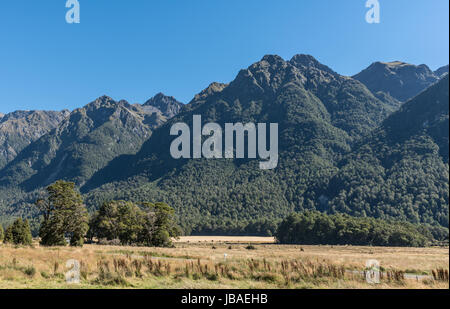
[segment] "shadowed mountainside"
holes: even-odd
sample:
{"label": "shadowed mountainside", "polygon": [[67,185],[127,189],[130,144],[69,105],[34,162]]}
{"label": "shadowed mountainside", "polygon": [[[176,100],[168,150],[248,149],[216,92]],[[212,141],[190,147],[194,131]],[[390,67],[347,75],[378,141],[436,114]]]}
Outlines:
{"label": "shadowed mountainside", "polygon": [[414,97],[440,79],[448,68],[443,67],[434,72],[429,69],[429,67],[423,64],[418,66],[398,61],[392,62],[376,62],[372,64],[367,68],[354,76],[352,77],[364,83],[374,94],[381,96],[390,96],[398,101],[405,102]]}

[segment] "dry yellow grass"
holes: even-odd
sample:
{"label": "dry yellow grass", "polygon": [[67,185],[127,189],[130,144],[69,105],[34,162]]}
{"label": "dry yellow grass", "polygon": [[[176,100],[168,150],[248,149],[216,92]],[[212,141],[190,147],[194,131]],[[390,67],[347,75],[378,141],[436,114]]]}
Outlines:
{"label": "dry yellow grass", "polygon": [[[153,248],[86,245],[82,248],[71,248],[67,247],[45,248],[35,244],[33,248],[18,248],[11,246],[0,245],[0,288],[252,288],[449,288],[448,281],[438,281],[427,278],[416,280],[388,280],[384,278],[381,284],[373,285],[366,283],[363,276],[351,270],[363,271],[367,259],[376,259],[386,271],[396,271],[424,275],[431,275],[433,270],[442,268],[448,271],[449,259],[449,248],[394,248],[372,247],[280,245],[270,243],[270,239],[254,238],[189,238],[181,238],[174,248]],[[65,264],[70,258],[82,262],[82,279],[80,284],[72,285],[66,283],[64,275],[68,270]],[[256,248],[250,251],[247,247],[250,242]]]}

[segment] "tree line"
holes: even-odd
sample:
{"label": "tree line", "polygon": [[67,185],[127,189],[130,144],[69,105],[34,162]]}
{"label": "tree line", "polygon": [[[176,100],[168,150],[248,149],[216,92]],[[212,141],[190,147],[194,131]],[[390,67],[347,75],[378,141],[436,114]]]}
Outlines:
{"label": "tree line", "polygon": [[[35,204],[42,219],[39,230],[40,244],[44,246],[66,246],[68,241],[71,246],[83,246],[85,239],[92,241],[95,239],[100,240],[117,241],[124,245],[161,246],[167,247],[172,245],[171,238],[179,236],[181,232],[175,221],[175,210],[164,203],[151,203],[147,202],[137,203],[122,201],[109,201],[104,203],[97,212],[90,217],[81,195],[76,189],[73,182],[58,181],[46,188],[46,196],[37,200]],[[4,231],[0,226],[0,239],[5,243],[28,245],[32,245],[32,238],[29,221],[19,218]]]}
{"label": "tree line", "polygon": [[334,214],[330,215],[315,211],[308,211],[300,213],[295,213],[290,215],[281,222],[275,235],[278,242],[282,244],[329,245],[362,245],[385,246],[399,246],[422,247],[427,245],[438,236],[448,240],[448,233],[439,233],[443,231],[434,231],[436,235],[433,235],[433,230],[424,226],[416,225],[406,222],[397,222],[365,217],[354,217],[344,214]]}

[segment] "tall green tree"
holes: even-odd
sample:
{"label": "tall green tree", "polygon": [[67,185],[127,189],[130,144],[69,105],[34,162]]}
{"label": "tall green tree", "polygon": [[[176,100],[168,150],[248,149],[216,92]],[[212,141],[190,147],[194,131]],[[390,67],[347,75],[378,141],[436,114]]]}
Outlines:
{"label": "tall green tree", "polygon": [[47,197],[37,201],[36,204],[43,216],[44,220],[41,226],[39,234],[41,238],[41,245],[51,246],[66,245],[65,236],[70,237],[70,246],[83,246],[84,238],[88,229],[88,223],[89,219],[87,211],[80,193],[75,190],[75,184],[71,182],[66,182],[60,180],[47,187]]}
{"label": "tall green tree", "polygon": [[30,227],[28,220],[23,220],[20,218],[18,218],[7,228],[5,237],[4,242],[13,244],[18,245],[32,245],[32,237]]}
{"label": "tall green tree", "polygon": [[11,225],[7,227],[5,231],[4,241],[5,245],[7,243],[12,243],[14,242],[13,238],[12,225]]}
{"label": "tall green tree", "polygon": [[142,205],[145,213],[145,224],[152,227],[152,236],[148,239],[144,239],[144,243],[149,243],[155,246],[159,246],[166,247],[172,245],[171,240],[172,237],[177,237],[181,234],[180,229],[176,223],[175,210],[171,207],[165,203],[158,202],[154,204],[152,203],[145,202],[140,204]]}
{"label": "tall green tree", "polygon": [[30,225],[28,219],[25,219],[22,223],[21,230],[21,234],[20,232],[21,238],[19,238],[21,244],[27,245],[31,245],[32,243],[32,237]]}

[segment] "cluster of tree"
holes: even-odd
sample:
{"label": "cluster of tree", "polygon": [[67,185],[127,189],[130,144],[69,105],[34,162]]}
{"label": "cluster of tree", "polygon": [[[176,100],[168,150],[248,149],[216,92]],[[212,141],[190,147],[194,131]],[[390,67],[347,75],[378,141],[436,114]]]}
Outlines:
{"label": "cluster of tree", "polygon": [[100,208],[92,217],[90,221],[90,228],[88,234],[89,239],[94,238],[112,240],[119,240],[122,245],[133,245],[152,246],[167,247],[172,246],[171,238],[180,236],[180,230],[175,222],[175,214],[174,209],[164,203],[139,203],[139,205],[132,202],[122,201],[111,201],[103,203]]}
{"label": "cluster of tree", "polygon": [[[95,238],[113,240],[119,239],[123,245],[172,246],[171,238],[179,236],[181,232],[175,222],[174,209],[164,203],[151,203],[145,202],[137,204],[124,201],[115,201],[105,202],[95,214],[90,219],[81,195],[75,188],[75,184],[71,182],[58,181],[46,188],[46,196],[37,200],[36,205],[43,219],[39,231],[42,246],[63,246],[67,244],[66,238],[70,239],[70,246],[82,246],[86,236],[91,240]],[[28,231],[29,225],[27,220]]]}
{"label": "cluster of tree", "polygon": [[27,246],[32,244],[32,237],[30,227],[28,220],[22,220],[20,217],[13,222],[13,225],[8,226],[4,232],[0,225],[0,241],[11,244],[18,245],[27,245]]}
{"label": "cluster of tree", "polygon": [[336,214],[330,215],[315,211],[309,211],[305,212],[291,214],[281,222],[275,235],[279,243],[286,244],[295,244],[316,245],[320,244],[337,245],[362,245],[385,246],[410,246],[419,247],[427,245],[433,236],[429,230],[423,226],[418,226],[405,222],[401,222],[387,221],[373,218],[353,217],[342,214]]}

